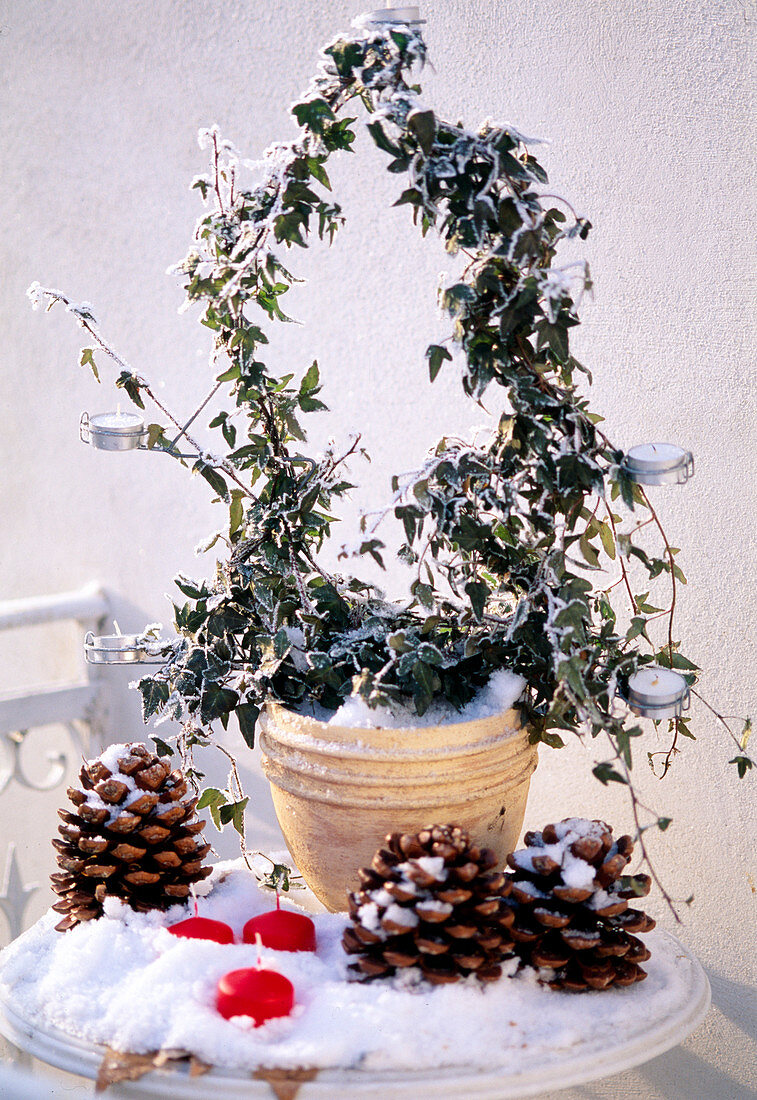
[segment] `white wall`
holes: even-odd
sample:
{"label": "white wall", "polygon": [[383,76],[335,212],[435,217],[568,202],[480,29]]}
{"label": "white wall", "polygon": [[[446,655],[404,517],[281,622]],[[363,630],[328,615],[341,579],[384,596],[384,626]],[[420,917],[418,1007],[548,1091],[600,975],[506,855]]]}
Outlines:
{"label": "white wall", "polygon": [[[177,569],[196,573],[213,565],[192,555],[197,540],[219,524],[203,487],[161,455],[104,455],[78,443],[78,414],[114,406],[113,389],[97,386],[76,363],[82,341],[63,312],[31,313],[23,293],[33,279],[93,302],[104,330],[138,370],[156,382],[178,411],[190,410],[206,384],[207,341],[189,316],[176,314],[182,295],[164,269],[184,253],[199,206],[186,184],[205,165],[195,139],[198,126],[214,122],[249,155],[294,132],[286,107],[308,83],[320,44],[347,26],[356,9],[349,3],[133,0],[122,5],[66,0],[0,0],[1,354],[2,596],[68,590],[96,577],[118,594],[122,629],[171,615],[164,596]],[[748,0],[653,0],[635,5],[593,0],[438,0],[427,5],[427,39],[435,69],[424,80],[429,104],[472,125],[488,115],[554,141],[542,156],[553,182],[596,226],[586,247],[597,289],[575,341],[578,354],[595,373],[594,402],[620,446],[662,438],[688,445],[696,454],[697,476],[685,489],[659,490],[658,500],[690,584],[681,594],[679,629],[688,652],[704,667],[703,690],[728,715],[754,709],[755,407],[753,298],[749,280],[749,60],[755,12]],[[473,423],[451,370],[429,389],[421,352],[443,326],[434,309],[437,277],[451,263],[437,245],[419,241],[405,209],[391,210],[398,182],[384,172],[382,158],[366,140],[331,173],[349,220],[333,251],[292,258],[312,280],[288,305],[306,326],[282,334],[273,353],[297,371],[318,356],[333,414],[317,428],[321,438],[359,425],[375,464],[354,470],[368,484],[354,506],[387,496],[389,472],[412,466],[441,431]],[[678,930],[658,900],[649,908],[696,951],[710,974],[716,1006],[701,1031],[675,1052],[608,1082],[560,1094],[565,1097],[744,1098],[756,1083],[748,1033],[755,1023],[746,994],[753,958],[753,819],[727,760],[735,754],[705,710],[696,709],[697,745],[687,743],[664,784],[643,775],[645,796],[675,819],[672,829],[651,839],[664,880],[675,897],[696,896]],[[586,778],[591,747],[575,746],[562,754],[546,753],[534,782],[527,827],[570,814],[608,817],[620,831],[631,825],[623,798]],[[35,639],[5,655],[1,689],[48,674],[62,675],[74,656],[60,644],[48,660]],[[119,702],[124,738],[140,735],[135,700]]]}

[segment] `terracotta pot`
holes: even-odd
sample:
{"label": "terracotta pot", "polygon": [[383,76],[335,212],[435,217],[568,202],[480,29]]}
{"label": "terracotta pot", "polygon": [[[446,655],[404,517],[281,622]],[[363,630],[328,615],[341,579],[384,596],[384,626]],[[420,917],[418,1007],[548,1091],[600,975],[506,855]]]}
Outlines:
{"label": "terracotta pot", "polygon": [[466,828],[478,844],[493,848],[503,865],[507,854],[516,848],[524,816],[530,778],[537,764],[537,746],[530,745],[517,708],[493,717],[439,726],[404,729],[369,729],[334,726],[269,703],[259,719],[263,769],[271,784],[274,805],[285,840],[298,869],[317,897],[332,911],[346,909],[348,891],[358,887],[357,869],[368,865],[384,837],[390,831],[416,832],[430,823],[456,823]]}

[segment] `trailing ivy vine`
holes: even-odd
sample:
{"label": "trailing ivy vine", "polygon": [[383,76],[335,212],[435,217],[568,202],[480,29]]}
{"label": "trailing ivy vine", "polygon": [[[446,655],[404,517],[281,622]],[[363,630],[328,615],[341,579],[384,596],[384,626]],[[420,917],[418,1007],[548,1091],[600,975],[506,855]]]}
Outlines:
{"label": "trailing ivy vine", "polygon": [[[474,133],[442,119],[422,103],[417,80],[427,52],[416,28],[365,24],[326,47],[313,85],[292,110],[300,136],[268,150],[263,181],[245,189],[243,159],[214,129],[204,133],[211,169],[193,182],[206,206],[190,251],[175,269],[213,338],[214,386],[195,416],[220,392],[227,396],[210,420],[224,457],[204,452],[181,421],[156,400],[154,390],[102,338],[91,311],[35,284],[32,298],[67,305],[94,340],[80,359],[97,373],[96,357],[104,351],[120,368],[117,383],[140,409],[151,398],[168,422],[149,426],[149,444],[176,453],[183,437],[198,449],[194,469],[228,508],[228,525],[212,539],[226,548],[212,583],[177,577],[176,641],[165,648],[166,665],[140,680],[145,719],[166,714],[185,723],[185,745],[207,741],[211,723],[235,715],[249,745],[261,704],[270,697],[296,707],[313,701],[333,710],[352,692],[374,705],[400,699],[421,715],[439,695],[460,708],[499,667],[511,667],[528,681],[523,707],[533,738],[559,748],[565,730],[605,740],[607,758],[593,769],[598,780],[628,785],[639,838],[650,822],[665,829],[669,819],[649,815],[630,780],[634,749],[643,732],[622,700],[629,675],[651,661],[680,670],[693,685],[697,669],[681,652],[673,630],[677,587],[686,581],[648,496],[624,474],[622,451],[609,441],[576,380],[587,372],[569,349],[582,294],[592,285],[585,262],[556,263],[562,242],[586,238],[592,225],[547,191],[547,175],[519,132],[489,123]],[[381,523],[392,512],[405,530],[399,557],[414,570],[409,599],[388,603],[373,586],[347,575],[332,575],[319,564],[319,551],[332,534],[334,505],[351,489],[345,466],[360,440],[314,459],[306,451],[306,415],[324,409],[318,363],[281,378],[265,362],[270,324],[289,321],[281,302],[295,280],[284,258],[315,236],[332,242],[344,220],[326,172],[331,155],[349,151],[356,136],[351,108],[367,112],[367,130],[401,182],[396,205],[406,205],[421,233],[438,232],[451,254],[463,254],[467,264],[459,279],[440,292],[452,329],[448,340],[425,350],[432,382],[458,349],[465,393],[473,400],[500,386],[507,409],[483,445],[444,437],[414,475],[395,479],[389,508],[364,518],[358,554],[382,561]],[[652,581],[666,574],[671,587],[667,607],[658,608],[631,583],[633,559]],[[207,791],[202,802],[242,831],[243,794]],[[658,770],[666,772],[682,736],[691,737],[688,717],[671,721],[671,741]],[[751,765],[745,741],[718,715],[739,747],[733,761],[742,775]],[[661,549],[649,553],[637,539],[646,526],[657,529]],[[666,639],[659,645],[649,624],[667,618]],[[630,626],[618,627],[623,599],[630,605]]]}

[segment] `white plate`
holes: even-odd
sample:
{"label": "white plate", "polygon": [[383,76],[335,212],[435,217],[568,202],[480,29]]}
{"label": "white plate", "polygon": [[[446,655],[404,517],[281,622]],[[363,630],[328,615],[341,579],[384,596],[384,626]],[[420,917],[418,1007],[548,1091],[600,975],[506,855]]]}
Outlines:
{"label": "white plate", "polygon": [[[555,1051],[553,1060],[529,1070],[512,1071],[506,1064],[485,1067],[465,1066],[427,1071],[368,1071],[337,1069],[321,1070],[315,1079],[302,1083],[296,1100],[419,1100],[430,1095],[451,1100],[511,1100],[584,1083],[637,1066],[677,1046],[703,1021],[710,1004],[710,986],[699,962],[674,936],[659,930],[655,933],[654,955],[666,957],[676,970],[678,995],[664,1021],[633,1012],[635,986],[624,991],[629,1007],[627,1026],[618,1030],[615,1043],[587,1034],[569,1050]],[[190,1078],[184,1065],[179,1068],[154,1071],[137,1081],[116,1085],[105,1096],[139,1097],[151,1100],[249,1100],[272,1100],[270,1084],[217,1067],[202,1077]],[[38,1027],[18,1013],[10,1000],[0,1003],[0,1033],[29,1054],[63,1070],[95,1079],[105,1049],[54,1029]],[[574,994],[578,1014],[583,997],[602,997],[602,993]]]}

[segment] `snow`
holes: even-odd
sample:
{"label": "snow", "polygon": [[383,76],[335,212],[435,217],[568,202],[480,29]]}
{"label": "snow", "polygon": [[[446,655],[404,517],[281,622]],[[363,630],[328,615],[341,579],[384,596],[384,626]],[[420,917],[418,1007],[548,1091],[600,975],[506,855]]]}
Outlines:
{"label": "snow", "polygon": [[[256,965],[257,947],[243,944],[226,945],[172,937],[164,927],[188,916],[188,908],[177,906],[165,913],[138,914],[111,899],[103,917],[62,934],[53,931],[57,916],[51,912],[0,954],[0,994],[20,1014],[42,1028],[53,1026],[82,1039],[142,1054],[160,1048],[185,1049],[210,1064],[250,1070],[262,1065],[286,1067],[357,1067],[367,1071],[463,1065],[500,1066],[513,1072],[555,1060],[590,1034],[600,1049],[628,1028],[630,1020],[664,1019],[679,1004],[685,977],[673,953],[655,953],[653,933],[647,939],[652,951],[647,981],[631,988],[575,995],[539,986],[534,973],[527,970],[482,987],[471,978],[456,985],[429,987],[412,968],[387,982],[363,984],[345,980],[349,958],[339,945],[347,914],[315,913],[318,952],[285,953],[263,948],[261,965],[283,972],[295,985],[297,1008],[291,1016],[254,1029],[244,1017],[226,1022],[214,1009],[215,984],[229,970]],[[240,862],[216,866],[207,897],[200,898],[200,915],[228,922],[239,937],[247,919],[272,907],[270,893],[263,893]],[[507,974],[515,972],[515,961],[505,964]]]}
{"label": "snow", "polygon": [[101,762],[104,767],[108,769],[113,777],[127,784],[132,790],[135,785],[133,779],[120,773],[118,766],[119,760],[123,759],[130,756],[129,743],[119,743],[108,746],[101,755],[88,761],[88,765],[92,765],[97,761]]}
{"label": "snow", "polygon": [[562,880],[567,887],[579,889],[588,889],[593,887],[595,871],[592,865],[566,851],[562,858]]}
{"label": "snow", "polygon": [[422,856],[414,860],[398,864],[396,870],[405,878],[414,867],[418,867],[423,871],[432,876],[437,881],[443,882],[447,877],[447,871],[444,858],[441,856]]}
{"label": "snow", "polygon": [[373,900],[359,907],[357,913],[358,918],[363,927],[372,932],[378,933],[380,930],[379,907]]}
{"label": "snow", "polygon": [[447,902],[443,902],[437,899],[430,898],[419,903],[420,909],[424,915],[431,912],[446,916],[452,913],[453,907],[451,903]]}
{"label": "snow", "polygon": [[537,885],[528,880],[518,881],[518,890],[536,899],[546,899],[551,896],[547,893],[539,889]]}
{"label": "snow", "polygon": [[419,918],[415,911],[400,906],[396,904],[392,904],[387,909],[384,915],[385,920],[402,928],[410,929],[417,926],[419,922]]}
{"label": "snow", "polygon": [[507,711],[515,704],[522,694],[526,683],[524,678],[506,669],[495,671],[487,683],[468,704],[459,711],[445,701],[435,701],[421,717],[408,708],[397,705],[372,707],[360,696],[350,696],[327,720],[329,725],[351,728],[419,728],[463,722],[492,717]]}
{"label": "snow", "polygon": [[609,831],[608,827],[604,822],[579,818],[568,818],[555,824],[554,828],[559,841],[567,841],[571,843],[575,840],[584,837],[599,839]]}

